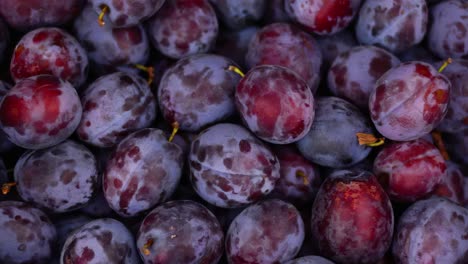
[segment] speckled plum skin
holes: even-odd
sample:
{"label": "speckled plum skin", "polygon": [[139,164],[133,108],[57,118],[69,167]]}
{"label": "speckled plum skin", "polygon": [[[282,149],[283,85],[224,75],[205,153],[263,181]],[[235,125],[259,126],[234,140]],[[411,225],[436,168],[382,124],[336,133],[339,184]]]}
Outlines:
{"label": "speckled plum skin", "polygon": [[301,206],[312,203],[319,188],[322,182],[318,166],[309,161],[303,157],[294,145],[278,145],[273,147],[273,152],[277,157],[280,163],[280,177],[276,183],[275,188],[272,192],[272,196],[292,203],[296,206]]}
{"label": "speckled plum skin", "polygon": [[137,25],[124,28],[113,28],[108,24],[101,27],[97,22],[98,16],[90,5],[87,5],[74,21],[73,30],[75,35],[86,51],[91,62],[95,65],[109,67],[114,67],[119,65],[134,64],[145,64],[149,58],[150,48],[149,40],[142,25]]}
{"label": "speckled plum skin", "polygon": [[156,101],[146,80],[135,75],[121,72],[114,73],[102,76],[93,82],[85,91],[82,97],[83,111],[83,116],[77,130],[78,135],[81,140],[92,145],[102,147],[112,147],[127,135],[134,131],[147,127],[153,122],[156,117]]}
{"label": "speckled plum skin", "polygon": [[10,36],[9,31],[7,26],[2,18],[0,18],[0,62],[4,62],[3,61],[5,58],[5,53],[8,46],[10,42]]}
{"label": "speckled plum skin", "polygon": [[[453,60],[453,62],[441,73],[449,79],[451,84],[450,97],[450,104],[449,102],[447,113],[437,128],[438,130],[449,133],[454,133],[461,132],[468,129],[468,60]],[[438,62],[435,67],[440,67],[443,62]]]}
{"label": "speckled plum skin", "polygon": [[454,58],[463,58],[468,59],[468,2],[461,0],[447,0],[449,1],[444,1],[430,8],[431,22],[428,33],[428,47],[433,52],[441,59],[445,59],[449,57]]}
{"label": "speckled plum skin", "polygon": [[407,141],[416,139],[427,134],[435,128],[442,120],[447,112],[450,95],[451,85],[450,81],[429,64],[422,62],[413,61],[400,64],[388,71],[376,82],[373,90],[369,98],[369,107],[371,118],[377,129],[381,134],[387,138],[397,141]]}
{"label": "speckled plum skin", "polygon": [[[178,201],[171,201],[157,207],[146,216],[142,223],[138,232],[136,243],[140,254],[145,264],[186,263],[196,263],[217,264],[223,253],[223,242],[224,236],[220,224],[214,215],[205,207],[195,202],[188,200],[180,200]],[[150,254],[146,256],[142,251],[143,247],[151,238],[154,242],[149,248]]]}
{"label": "speckled plum skin", "polygon": [[127,217],[134,216],[153,207],[158,204],[165,201],[171,196],[178,184],[182,173],[182,169],[184,162],[183,150],[176,144],[168,141],[164,132],[158,129],[148,128],[133,133],[128,136],[119,143],[107,164],[103,177],[104,194],[111,208],[122,216]]}
{"label": "speckled plum skin", "polygon": [[88,58],[85,51],[74,37],[62,29],[49,27],[47,28],[40,28],[29,32],[23,36],[16,46],[10,64],[10,73],[15,82],[22,79],[42,74],[48,74],[56,76],[63,80],[70,82],[76,88],[80,86],[86,81],[88,70]]}
{"label": "speckled plum skin", "polygon": [[147,31],[153,46],[166,56],[176,59],[189,55],[208,52],[214,46],[218,32],[218,21],[214,9],[207,0],[166,0],[163,6],[148,22],[148,29]]}
{"label": "speckled plum skin", "polygon": [[320,81],[320,69],[322,62],[322,55],[318,44],[313,37],[295,26],[287,23],[274,23],[266,26],[257,32],[251,40],[249,44],[246,56],[246,62],[249,69],[259,65],[276,65],[285,67],[294,71],[304,79],[314,94]]}
{"label": "speckled plum skin", "polygon": [[294,259],[283,264],[333,264],[333,262],[322,257],[318,256],[314,256],[310,255],[312,256],[305,256],[300,258]]}
{"label": "speckled plum skin", "polygon": [[375,176],[365,171],[340,170],[335,172],[325,179],[313,204],[311,223],[313,237],[318,240],[321,255],[325,256],[339,263],[374,263],[381,259],[389,248],[391,244],[394,224],[393,211],[389,198],[378,182]]}
{"label": "speckled plum skin", "polygon": [[435,186],[439,184],[446,175],[446,163],[439,151],[434,145],[423,139],[416,139],[418,140],[403,142],[395,142],[385,146],[379,153],[374,161],[373,171],[392,200],[410,202],[420,199],[434,190]]}
{"label": "speckled plum skin", "polygon": [[228,27],[232,29],[240,29],[245,27],[258,21],[262,18],[265,8],[267,0],[239,0],[235,1],[225,0],[209,0],[213,7],[217,10],[219,14],[218,18]]}
{"label": "speckled plum skin", "polygon": [[17,184],[17,191],[24,201],[31,202],[42,208],[48,209],[56,213],[68,212],[84,206],[88,203],[98,189],[98,179],[97,164],[94,155],[84,146],[70,140],[68,140],[55,146],[45,149],[30,151],[23,154],[15,165],[14,171],[15,181]]}
{"label": "speckled plum skin", "polygon": [[16,264],[30,263],[45,264],[51,258],[54,244],[56,240],[56,229],[44,212],[25,203],[14,201],[4,201],[0,203],[0,259],[1,263]]}
{"label": "speckled plum skin", "polygon": [[397,263],[407,264],[412,263],[465,263],[468,256],[468,209],[461,207],[450,201],[443,198],[433,198],[425,200],[419,201],[410,206],[403,214],[400,218],[395,234],[395,238],[392,250],[394,258]]}
{"label": "speckled plum skin", "polygon": [[319,35],[332,35],[342,30],[347,27],[358,11],[361,1],[362,0],[343,0],[337,1],[315,0],[285,0],[284,2],[286,11],[293,20],[303,26],[310,31]]}
{"label": "speckled plum skin", "polygon": [[49,147],[57,144],[63,141],[73,133],[79,124],[82,114],[82,106],[76,90],[71,84],[56,77],[51,75],[38,75],[21,80],[11,89],[8,92],[3,99],[0,106],[0,122],[3,130],[8,136],[11,141],[17,145],[29,149],[37,149]]}
{"label": "speckled plum skin", "polygon": [[293,205],[277,199],[273,199],[263,201],[248,207],[235,218],[227,231],[225,244],[227,257],[230,264],[245,263],[278,263],[290,260],[297,254],[304,239],[304,223],[298,211]]}
{"label": "speckled plum skin", "polygon": [[465,193],[464,189],[465,181],[468,181],[464,177],[461,167],[457,164],[451,161],[446,161],[447,168],[446,171],[446,175],[444,176],[439,184],[435,186],[433,193],[432,191],[432,196],[438,196],[446,198],[462,206],[467,198],[468,200],[468,193]]}
{"label": "speckled plum skin", "polygon": [[[128,27],[137,25],[156,13],[161,7],[164,4],[165,0],[90,0],[88,1],[93,7],[95,12],[98,14],[102,11],[104,5],[108,7],[109,11],[105,15],[105,20],[112,22],[110,26],[114,28],[121,27]],[[97,20],[94,22],[97,23]]]}
{"label": "speckled plum skin", "polygon": [[428,8],[425,0],[366,0],[359,11],[358,19],[355,27],[357,39],[361,44],[381,46],[393,52],[401,52],[422,41],[427,31],[428,15]]}
{"label": "speckled plum skin", "polygon": [[399,59],[392,54],[381,48],[373,46],[358,46],[339,54],[334,61],[328,73],[328,87],[334,95],[345,99],[359,107],[366,110],[369,103],[369,96],[374,87],[375,82],[388,70],[400,64]]}
{"label": "speckled plum skin", "polygon": [[11,27],[17,30],[26,31],[45,26],[56,26],[64,24],[75,18],[79,13],[85,1],[83,0],[71,0],[67,1],[59,0],[24,1],[10,0],[2,0],[0,3],[0,14]]}
{"label": "speckled plum skin", "polygon": [[315,101],[316,104],[314,121],[309,132],[300,140],[296,143],[301,154],[310,161],[319,165],[335,168],[340,168],[349,167],[365,159],[369,154],[371,149],[366,146],[360,146],[355,133],[373,133],[371,125],[366,116],[361,113],[358,108],[345,100],[337,97],[318,97]]}
{"label": "speckled plum skin", "polygon": [[314,103],[314,97],[311,91],[302,78],[290,69],[273,65],[261,65],[252,69],[244,76],[236,87],[235,98],[236,106],[244,122],[253,133],[260,138],[266,141],[277,144],[288,144],[299,140],[304,137],[310,129],[315,116]]}
{"label": "speckled plum skin", "polygon": [[88,264],[115,263],[136,264],[140,263],[133,236],[127,228],[123,224],[116,220],[109,218],[101,218],[90,222],[73,232],[66,240],[61,252],[60,260],[60,264],[68,264],[73,263]]}
{"label": "speckled plum skin", "polygon": [[280,166],[277,158],[265,144],[256,138],[246,129],[238,125],[223,123],[213,126],[201,132],[192,142],[189,156],[191,181],[195,190],[203,199],[216,206],[229,208],[242,206],[257,201],[272,191],[280,175]]}
{"label": "speckled plum skin", "polygon": [[195,54],[197,55],[188,56],[180,60],[165,72],[161,80],[158,90],[158,94],[159,106],[165,119],[169,124],[178,121],[180,129],[195,132],[210,124],[223,120],[235,113],[234,94],[236,86],[241,78],[238,74],[227,69],[231,65],[235,66],[235,63],[225,57],[209,54]]}

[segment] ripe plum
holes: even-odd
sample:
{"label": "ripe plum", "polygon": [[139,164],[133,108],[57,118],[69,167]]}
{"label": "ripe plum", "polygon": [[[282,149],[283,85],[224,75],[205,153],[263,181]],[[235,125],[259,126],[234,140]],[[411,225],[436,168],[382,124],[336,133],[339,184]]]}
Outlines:
{"label": "ripe plum", "polygon": [[76,129],[80,121],[82,114],[82,106],[76,90],[71,84],[56,77],[51,75],[39,75],[18,81],[14,87],[6,94],[1,103],[0,108],[0,122],[3,130],[12,142],[21,147],[31,149],[37,149],[49,147],[57,144],[68,138]]}
{"label": "ripe plum", "polygon": [[277,158],[266,145],[255,137],[246,129],[238,125],[223,123],[210,127],[199,134],[192,143],[189,156],[191,180],[195,190],[203,199],[214,205],[221,207],[239,207],[257,201],[272,191],[277,180],[280,176],[280,166]]}
{"label": "ripe plum", "polygon": [[318,241],[321,254],[340,263],[374,263],[382,258],[391,245],[394,221],[393,216],[393,210],[389,199],[385,192],[379,184],[375,176],[368,172],[343,170],[335,172],[325,179],[318,193],[313,205],[311,222],[312,234]]}

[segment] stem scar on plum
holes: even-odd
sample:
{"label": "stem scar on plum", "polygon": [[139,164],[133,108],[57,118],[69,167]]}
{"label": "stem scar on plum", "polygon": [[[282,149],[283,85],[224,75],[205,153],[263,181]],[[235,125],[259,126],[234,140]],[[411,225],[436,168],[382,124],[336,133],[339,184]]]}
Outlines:
{"label": "stem scar on plum", "polygon": [[155,76],[154,71],[154,67],[141,65],[142,64],[135,64],[134,67],[140,70],[145,71],[148,75],[148,81],[147,79],[148,85],[151,85],[153,81]]}
{"label": "stem scar on plum", "polygon": [[151,246],[154,244],[154,240],[151,238],[149,238],[143,246],[142,248],[143,254],[147,256],[150,255],[151,251],[150,250]]}
{"label": "stem scar on plum", "polygon": [[110,10],[108,6],[103,4],[103,5],[100,6],[101,10],[101,11],[98,17],[98,23],[102,28],[105,24],[104,17],[106,13],[110,12]]}
{"label": "stem scar on plum", "polygon": [[309,181],[304,171],[300,170],[297,170],[296,172],[296,176],[302,178],[304,186],[305,185],[309,185]]}
{"label": "stem scar on plum", "polygon": [[356,133],[356,135],[358,139],[359,145],[365,145],[369,147],[375,147],[383,145],[385,143],[385,139],[384,137],[378,138],[371,134],[365,133]]}

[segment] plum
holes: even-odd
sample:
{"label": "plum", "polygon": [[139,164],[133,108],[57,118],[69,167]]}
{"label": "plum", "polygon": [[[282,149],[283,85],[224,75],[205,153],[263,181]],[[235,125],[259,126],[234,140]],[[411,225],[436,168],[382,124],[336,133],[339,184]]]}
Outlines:
{"label": "plum", "polygon": [[88,58],[84,49],[72,35],[61,29],[48,27],[49,28],[40,28],[29,32],[23,36],[16,46],[11,60],[10,71],[12,76],[15,81],[41,74],[48,74],[56,76],[63,80],[70,82],[76,88],[80,87],[86,81],[88,72]]}
{"label": "plum", "polygon": [[448,107],[451,87],[451,83],[446,77],[439,73],[430,65],[423,62],[413,61],[403,63],[386,72],[375,84],[369,99],[369,108],[372,120],[378,130],[383,136],[396,141],[407,141],[416,139],[427,134],[439,125],[446,114]]}
{"label": "plum", "polygon": [[102,147],[112,147],[130,133],[149,126],[153,122],[156,117],[156,101],[147,82],[138,76],[122,72],[117,72],[102,76],[89,85],[82,96],[83,114],[81,121],[77,129],[77,134],[81,140],[92,145]]}
{"label": "plum", "polygon": [[177,122],[180,129],[189,131],[196,132],[213,123],[221,121],[234,114],[235,110],[234,99],[234,94],[235,88],[241,77],[234,72],[228,70],[229,66],[236,66],[233,62],[226,58],[218,55],[206,54],[195,54],[197,55],[188,56],[180,60],[171,67],[165,71],[158,88],[158,94],[159,106],[163,115],[165,120],[170,124]]}
{"label": "plum", "polygon": [[190,178],[195,190],[203,199],[216,206],[230,208],[243,206],[257,201],[272,191],[280,175],[280,167],[278,159],[265,144],[244,128],[238,125],[222,123],[210,127],[200,133],[192,142],[189,156],[190,172]]}
{"label": "plum", "polygon": [[428,33],[428,48],[441,59],[445,59],[449,57],[456,58],[463,58],[468,59],[468,3],[463,0],[449,0],[438,3],[430,8],[431,22]]}
{"label": "plum", "polygon": [[468,209],[462,207],[444,198],[433,198],[425,200],[419,201],[411,205],[401,216],[395,233],[395,237],[392,250],[394,258],[398,263],[406,264],[413,263],[465,263],[468,255]]}
{"label": "plum", "polygon": [[351,166],[365,159],[372,149],[364,145],[360,145],[355,133],[372,133],[372,127],[369,120],[361,113],[357,107],[343,99],[336,97],[320,97],[316,99],[316,107],[314,121],[309,132],[300,140],[296,144],[299,150],[304,157],[310,161],[319,165],[336,168],[342,168]]}
{"label": "plum", "polygon": [[112,216],[113,210],[109,205],[106,199],[102,190],[100,190],[88,203],[85,207],[81,208],[80,211],[81,212],[92,217],[100,218]]}
{"label": "plum", "polygon": [[[98,14],[103,14],[104,16],[103,24],[107,20],[111,22],[111,27],[116,27],[120,28],[134,26],[144,21],[156,13],[161,8],[165,1],[166,0],[96,0],[89,0],[88,3],[92,5],[94,10]],[[94,22],[97,23],[98,19]]]}
{"label": "plum", "polygon": [[235,102],[238,110],[244,122],[253,133],[260,138],[271,143],[280,144],[287,144],[298,141],[306,135],[309,131],[313,122],[315,113],[314,108],[314,97],[310,89],[301,77],[291,70],[280,66],[270,65],[260,65],[250,70],[242,79],[236,87],[235,98]]}
{"label": "plum", "polygon": [[334,61],[328,73],[328,87],[334,95],[345,99],[354,104],[362,109],[367,110],[369,100],[369,96],[374,87],[375,82],[388,70],[400,64],[399,59],[384,49],[373,46],[358,46],[339,54]]}
{"label": "plum", "polygon": [[155,263],[163,264],[168,263],[196,263],[217,264],[223,254],[223,242],[224,236],[220,224],[214,215],[205,207],[198,203],[186,200],[167,202],[157,207],[148,214],[143,221],[138,232],[137,241],[136,240],[140,255],[146,264]]}
{"label": "plum", "polygon": [[408,202],[415,201],[424,197],[434,190],[435,186],[441,183],[443,177],[446,177],[446,164],[444,159],[436,147],[424,139],[417,139],[417,140],[402,142],[397,142],[384,146],[375,159],[373,171],[392,200]]}
{"label": "plum", "polygon": [[147,32],[154,47],[166,56],[176,59],[189,55],[208,52],[214,46],[218,32],[218,21],[214,9],[207,0],[166,0],[162,7],[148,22],[148,28]]}
{"label": "plum", "polygon": [[458,162],[462,164],[468,164],[468,129],[464,129],[466,130],[456,133],[450,134],[446,134],[444,138],[446,143],[448,152],[449,152],[450,156],[453,160]]}
{"label": "plum", "polygon": [[232,29],[240,29],[245,27],[258,21],[262,18],[268,0],[238,0],[234,1],[226,0],[209,0],[210,2],[218,12],[219,14],[218,18],[228,27]]}
{"label": "plum", "polygon": [[342,30],[349,25],[351,21],[357,13],[361,4],[361,0],[342,0],[338,1],[316,0],[284,0],[285,8],[286,11],[293,20],[306,28],[310,31],[319,35],[332,35]]}
{"label": "plum", "polygon": [[46,214],[40,210],[23,202],[13,201],[4,201],[0,203],[0,260],[2,263],[15,264],[31,263],[40,264],[44,264],[48,262],[52,255],[57,236],[56,229]]}
{"label": "plum", "polygon": [[114,263],[138,264],[140,260],[136,249],[133,236],[127,228],[120,222],[114,219],[108,218],[101,218],[87,223],[76,230],[67,238],[61,251],[60,264],[78,263],[83,264]]}
{"label": "plum", "polygon": [[340,263],[374,263],[384,256],[385,252],[389,249],[391,244],[394,224],[393,211],[390,200],[373,174],[363,171],[340,170],[335,172],[325,179],[318,193],[313,205],[311,223],[313,237],[318,239],[320,254]]}
{"label": "plum", "polygon": [[225,245],[228,262],[233,264],[242,263],[282,263],[292,259],[297,254],[304,239],[304,223],[297,209],[292,205],[278,199],[270,199],[254,204],[248,207],[239,214],[233,221],[227,231]]}
{"label": "plum", "polygon": [[361,44],[372,45],[377,45],[385,48],[393,52],[399,53],[421,42],[426,34],[428,19],[428,7],[425,0],[383,0],[379,1],[373,0],[366,0],[359,11],[358,20],[355,27],[356,35],[358,40]]}
{"label": "plum", "polygon": [[97,164],[94,155],[84,146],[70,140],[68,140],[55,146],[45,149],[36,150],[27,152],[22,155],[15,165],[14,174],[18,192],[24,201],[31,202],[42,208],[46,208],[54,212],[58,213],[71,211],[85,206],[90,200],[98,189],[98,181]]}
{"label": "plum", "polygon": [[179,182],[182,172],[184,158],[182,149],[176,144],[168,141],[164,132],[158,129],[148,128],[134,132],[123,139],[116,147],[111,157],[107,163],[106,169],[103,175],[103,188],[106,199],[112,209],[122,216],[127,217],[134,216],[157,205],[165,201],[171,196]]}
{"label": "plum", "polygon": [[99,73],[103,67],[108,68],[114,68],[121,65],[144,64],[148,61],[150,52],[150,43],[142,24],[124,28],[113,28],[109,25],[99,26],[96,21],[98,17],[90,5],[87,5],[80,14],[74,21],[73,30],[78,40],[87,52],[93,71]]}
{"label": "plum", "polygon": [[21,147],[31,149],[37,149],[49,147],[57,144],[68,138],[76,129],[80,121],[82,114],[82,106],[76,90],[70,83],[51,75],[38,75],[18,81],[14,87],[7,93],[1,102],[0,109],[0,121],[2,129],[8,136],[9,140]]}
{"label": "plum", "polygon": [[246,55],[246,65],[250,68],[260,65],[276,65],[285,67],[294,71],[304,79],[314,94],[320,81],[320,69],[322,62],[322,55],[319,46],[313,37],[295,26],[287,23],[274,23],[266,26],[256,32],[249,44]]}
{"label": "plum", "polygon": [[79,13],[85,1],[83,0],[70,0],[66,1],[60,0],[43,0],[39,1],[33,0],[24,0],[20,1],[14,0],[2,0],[0,3],[0,14],[11,27],[17,30],[25,31],[45,26],[58,26],[69,22],[75,18]]}

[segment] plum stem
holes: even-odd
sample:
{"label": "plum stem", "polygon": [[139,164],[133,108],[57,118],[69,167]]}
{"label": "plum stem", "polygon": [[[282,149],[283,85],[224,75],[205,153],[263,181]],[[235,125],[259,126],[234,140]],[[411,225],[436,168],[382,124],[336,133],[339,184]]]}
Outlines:
{"label": "plum stem", "polygon": [[228,67],[229,72],[230,71],[232,71],[236,73],[242,77],[242,79],[245,75],[237,66],[231,65]]}
{"label": "plum stem", "polygon": [[374,135],[366,133],[356,133],[359,143],[359,145],[365,145],[371,147],[375,147],[383,145],[385,141],[385,138],[376,138]]}
{"label": "plum stem", "polygon": [[12,182],[8,183],[4,183],[2,186],[1,191],[2,189],[2,194],[5,195],[6,195],[10,192],[12,187],[16,186],[16,182]]}
{"label": "plum stem", "polygon": [[433,130],[435,131],[432,131],[431,135],[434,142],[434,143],[439,150],[444,159],[445,160],[449,160],[450,158],[442,138],[441,132],[439,131]]}
{"label": "plum stem", "polygon": [[179,129],[179,123],[176,121],[172,123],[172,127],[173,129],[171,134],[168,140],[170,142],[172,142],[175,136]]}
{"label": "plum stem", "polygon": [[107,5],[103,5],[100,13],[98,17],[98,23],[101,27],[105,25],[104,16],[109,10],[109,7]]}
{"label": "plum stem", "polygon": [[147,256],[150,255],[151,252],[149,248],[154,244],[154,240],[151,238],[147,240],[145,244],[144,244],[142,248],[143,254]]}
{"label": "plum stem", "polygon": [[305,173],[301,170],[297,170],[296,172],[296,176],[301,177],[303,181],[304,186],[305,185],[309,185],[309,181],[308,178],[307,178]]}
{"label": "plum stem", "polygon": [[452,58],[447,58],[449,59],[445,60],[441,67],[438,70],[438,72],[441,73],[447,66],[453,62]]}
{"label": "plum stem", "polygon": [[141,70],[147,72],[148,76],[148,85],[151,85],[154,79],[154,68],[150,66],[146,66],[139,64],[135,64],[135,66],[136,68]]}

